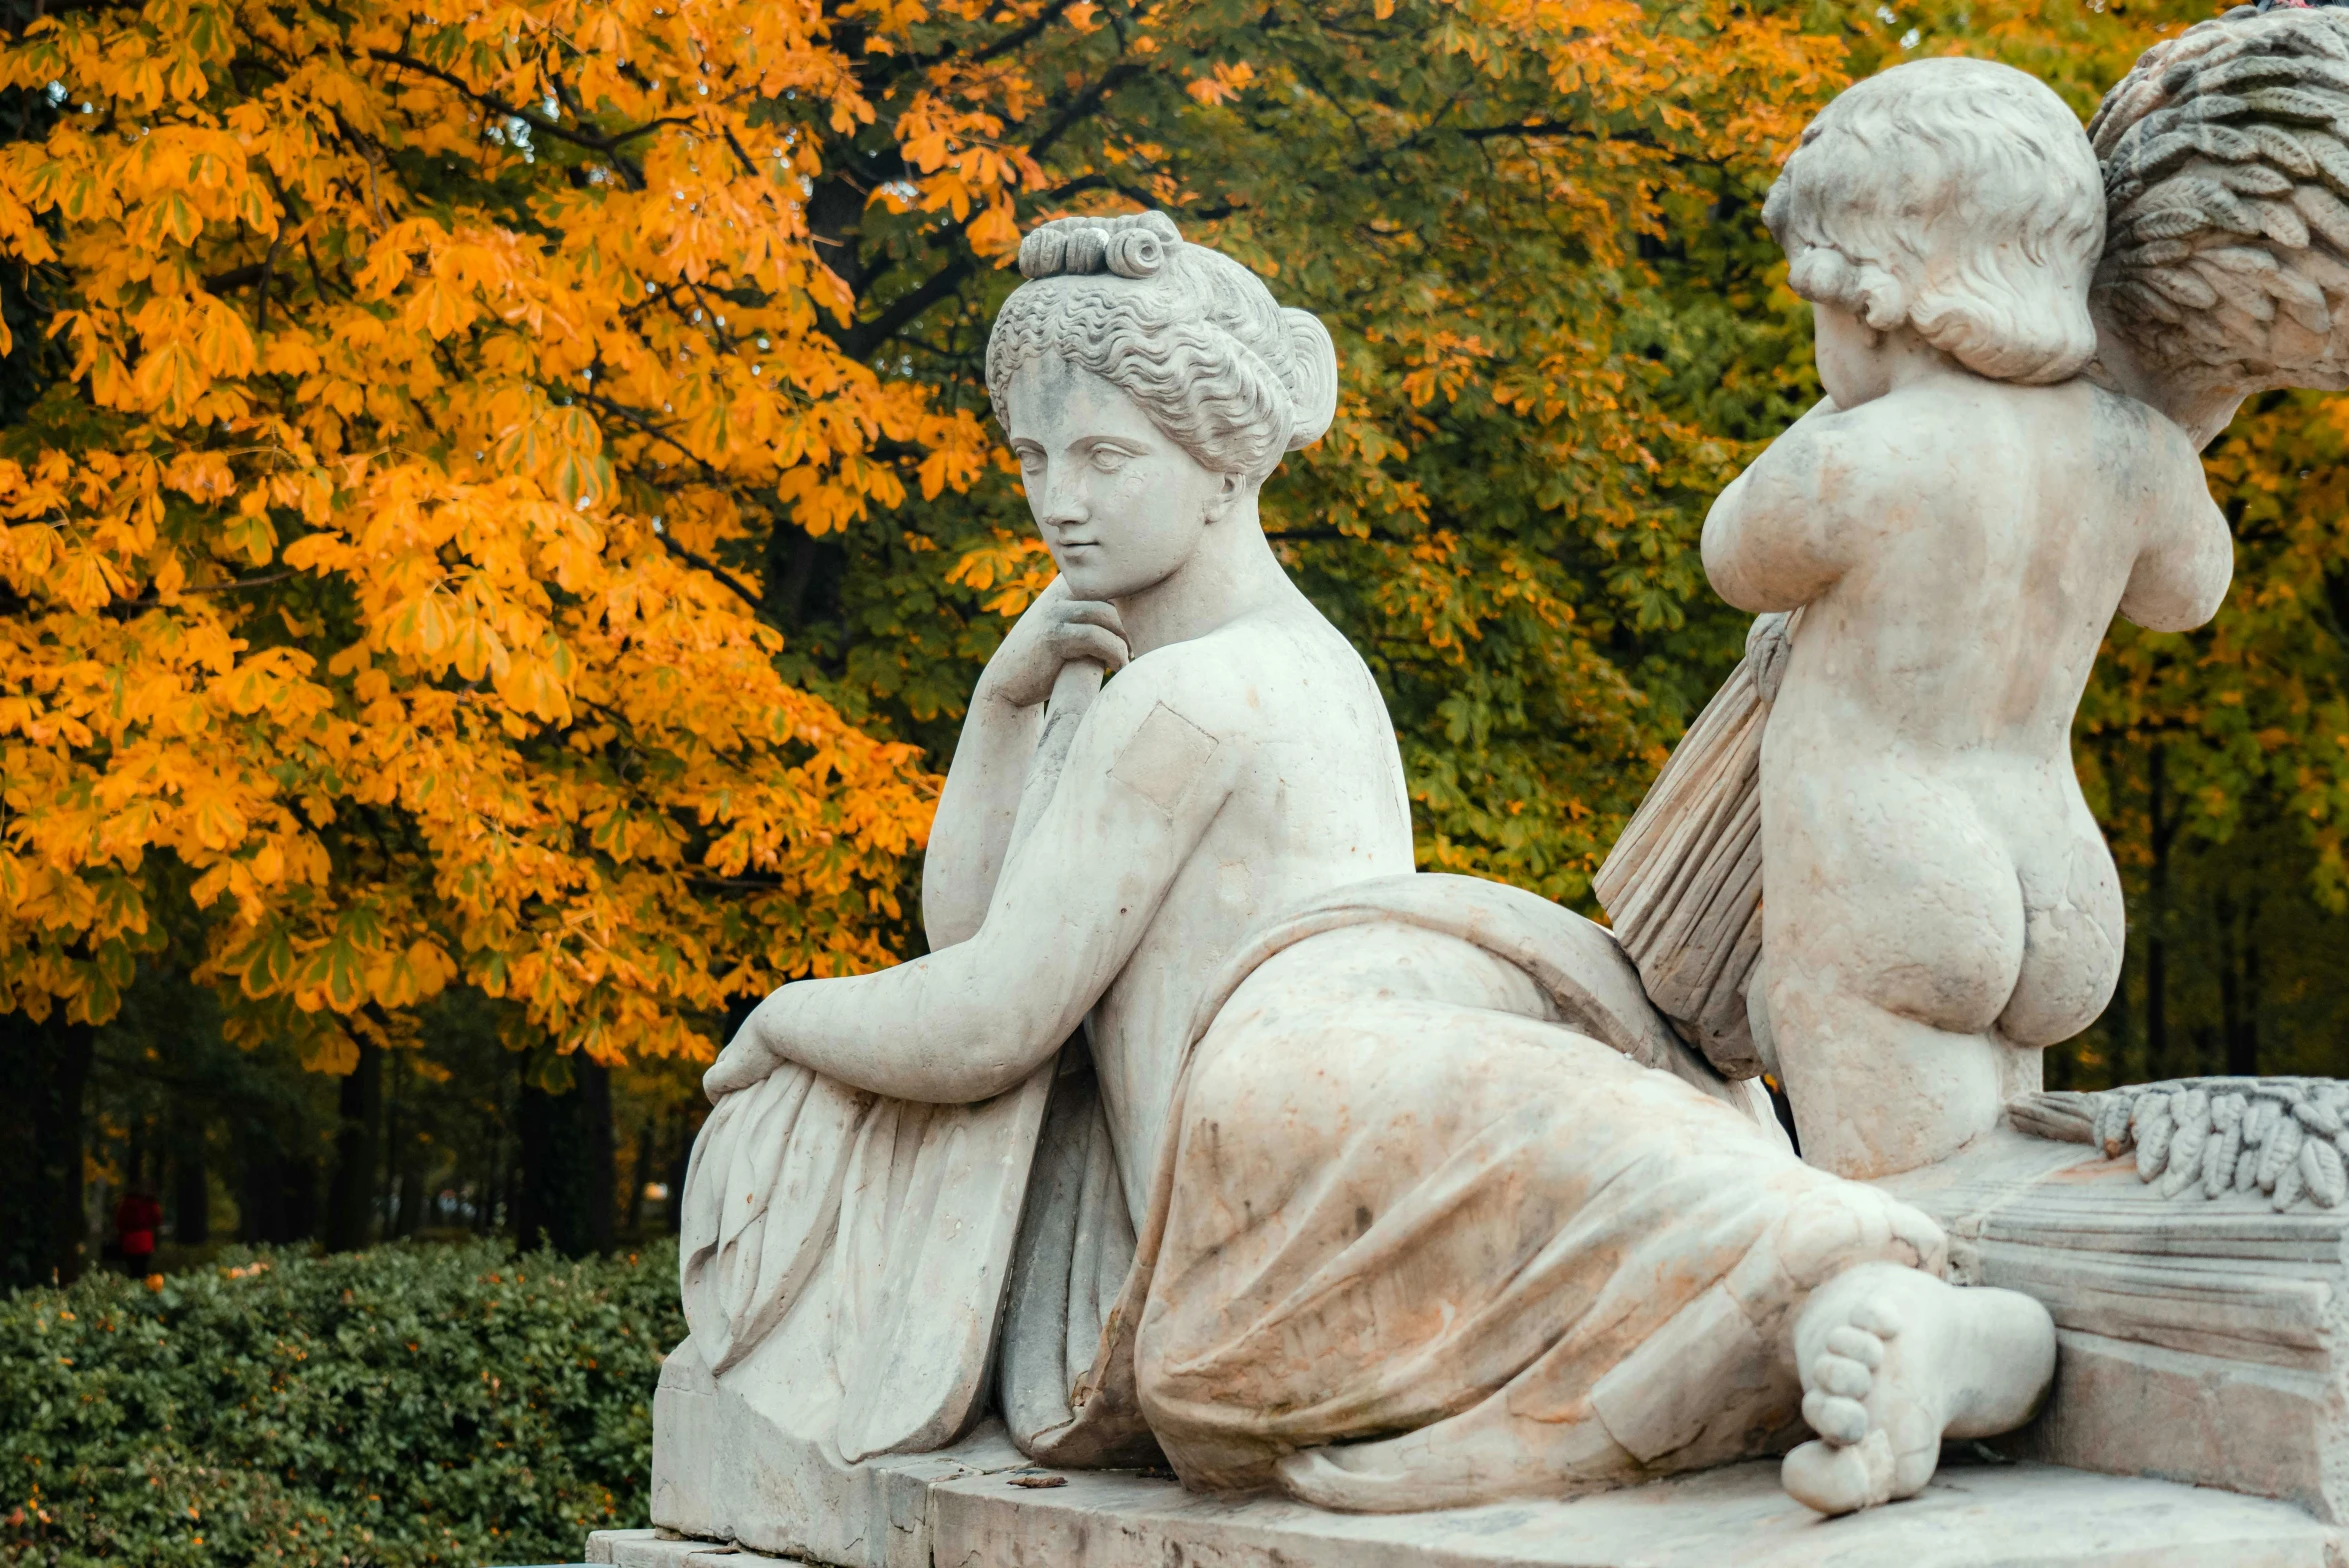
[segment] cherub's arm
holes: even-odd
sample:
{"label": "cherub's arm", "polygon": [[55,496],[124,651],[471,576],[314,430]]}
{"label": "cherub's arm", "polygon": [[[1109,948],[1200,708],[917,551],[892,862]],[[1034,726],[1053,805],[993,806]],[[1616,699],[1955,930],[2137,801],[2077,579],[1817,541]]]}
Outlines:
{"label": "cherub's arm", "polygon": [[1818,598],[1846,569],[1838,520],[1853,504],[1853,466],[1846,458],[1841,419],[1831,399],[1824,399],[1776,441],[1717,498],[1703,526],[1701,549],[1707,575],[1716,591],[1733,606],[1753,612],[1791,610]]}
{"label": "cherub's arm", "polygon": [[2233,539],[2222,513],[2210,498],[2200,459],[2181,436],[2163,456],[2166,460],[2154,494],[2155,516],[2121,599],[2118,612],[2133,624],[2157,632],[2187,631],[2203,625],[2217,612],[2232,579]]}
{"label": "cherub's arm", "polygon": [[786,985],[763,1002],[704,1080],[713,1096],[754,1084],[782,1060],[800,1063],[853,1086],[897,1098],[964,1104],[1003,1093],[1047,1061],[1122,970],[1178,873],[1230,792],[1247,741],[1226,733],[1180,685],[1181,661],[1155,661],[1136,666],[1105,688],[1082,723],[1052,802],[1002,876],[982,924],[972,938],[887,971]]}

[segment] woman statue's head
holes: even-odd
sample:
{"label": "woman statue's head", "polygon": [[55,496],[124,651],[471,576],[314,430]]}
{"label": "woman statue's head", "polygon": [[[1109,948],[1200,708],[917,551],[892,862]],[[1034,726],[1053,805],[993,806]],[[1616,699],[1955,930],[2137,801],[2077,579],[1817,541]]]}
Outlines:
{"label": "woman statue's head", "polygon": [[1184,241],[1167,215],[1152,211],[1135,217],[1055,219],[1026,235],[1018,260],[1025,279],[996,317],[987,353],[987,379],[994,411],[1021,463],[1031,508],[1072,593],[1088,599],[1122,599],[1163,581],[1192,557],[1207,531],[1227,522],[1253,526],[1255,492],[1285,454],[1321,437],[1335,413],[1336,361],[1329,334],[1310,313],[1278,307],[1260,279],[1227,257]]}

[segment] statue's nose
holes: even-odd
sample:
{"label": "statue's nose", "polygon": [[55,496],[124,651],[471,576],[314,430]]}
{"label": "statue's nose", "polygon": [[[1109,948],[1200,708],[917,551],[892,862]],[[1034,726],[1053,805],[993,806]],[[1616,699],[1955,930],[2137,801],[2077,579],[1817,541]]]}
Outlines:
{"label": "statue's nose", "polygon": [[1067,528],[1080,526],[1089,520],[1089,506],[1081,483],[1059,475],[1049,475],[1045,482],[1042,503],[1037,510],[1040,523],[1055,528]]}

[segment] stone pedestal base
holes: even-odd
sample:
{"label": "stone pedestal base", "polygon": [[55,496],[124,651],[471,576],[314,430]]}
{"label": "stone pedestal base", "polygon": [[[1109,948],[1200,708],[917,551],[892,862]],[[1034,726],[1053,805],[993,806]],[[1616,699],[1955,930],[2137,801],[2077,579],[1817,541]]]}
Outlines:
{"label": "stone pedestal base", "polygon": [[[2168,1483],[2094,1475],[2044,1464],[1950,1464],[1920,1498],[1839,1520],[1820,1519],[1779,1492],[1774,1463],[1753,1463],[1622,1493],[1414,1515],[1344,1516],[1269,1497],[1214,1499],[1185,1493],[1175,1482],[1118,1472],[1052,1474],[1023,1468],[919,1484],[920,1505],[897,1513],[889,1563],[914,1568],[1453,1568],[2124,1568],[2332,1568],[2344,1559],[2342,1533],[2285,1504]],[[620,1568],[750,1568],[795,1560],[763,1557],[730,1546],[633,1531],[592,1536],[588,1559]]]}

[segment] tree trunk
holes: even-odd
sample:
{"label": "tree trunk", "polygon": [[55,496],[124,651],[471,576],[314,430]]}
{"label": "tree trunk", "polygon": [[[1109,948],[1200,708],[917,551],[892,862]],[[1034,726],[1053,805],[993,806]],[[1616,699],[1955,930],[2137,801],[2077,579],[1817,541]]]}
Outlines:
{"label": "tree trunk", "polygon": [[558,1095],[526,1081],[521,1089],[517,1116],[522,1170],[516,1207],[516,1240],[524,1248],[546,1246],[574,1258],[609,1248],[613,1243],[615,1177],[609,1070],[583,1056],[572,1061],[573,1083]]}
{"label": "tree trunk", "polygon": [[325,1246],[330,1251],[352,1251],[365,1247],[370,1239],[380,1157],[383,1064],[381,1048],[362,1042],[354,1069],[344,1077],[339,1094],[339,1126],[336,1148],[336,1166],[328,1208]]}
{"label": "tree trunk", "polygon": [[617,1184],[615,1134],[609,1068],[581,1057],[576,1066],[577,1092],[582,1098],[581,1125],[588,1203],[589,1242],[595,1251],[608,1251],[615,1245]]}
{"label": "tree trunk", "polygon": [[172,1169],[173,1197],[173,1236],[176,1243],[190,1246],[208,1243],[210,1193],[205,1144],[206,1127],[194,1111],[182,1110],[176,1120]]}
{"label": "tree trunk", "polygon": [[655,1148],[654,1124],[649,1120],[640,1128],[627,1192],[626,1215],[626,1232],[631,1239],[640,1236],[644,1193],[652,1173]]}
{"label": "tree trunk", "polygon": [[285,1177],[283,1156],[273,1147],[262,1143],[247,1148],[244,1164],[239,1227],[239,1238],[248,1244],[275,1243],[285,1239]]}
{"label": "tree trunk", "polygon": [[690,1108],[679,1113],[677,1120],[677,1138],[672,1150],[667,1183],[664,1222],[667,1233],[673,1236],[679,1234],[681,1227],[682,1202],[694,1144],[701,1120]]}
{"label": "tree trunk", "polygon": [[413,1140],[405,1124],[404,1090],[408,1076],[405,1063],[395,1057],[385,1063],[384,1109],[378,1212],[384,1216],[383,1233],[386,1237],[407,1236],[410,1222],[402,1182],[409,1162],[406,1144]]}
{"label": "tree trunk", "polygon": [[2261,976],[2256,931],[2258,901],[2255,895],[2239,916],[2239,939],[2234,928],[2228,933],[2229,961],[2224,972],[2222,997],[2225,1015],[2225,1070],[2229,1075],[2256,1076],[2259,1071],[2258,1019],[2261,999]]}
{"label": "tree trunk", "polygon": [[319,1232],[319,1161],[313,1153],[280,1157],[279,1179],[281,1211],[281,1230],[278,1240],[287,1243],[307,1241]]}
{"label": "tree trunk", "polygon": [[2171,830],[2164,820],[2165,801],[2164,751],[2156,744],[2149,757],[2149,846],[2151,850],[2150,905],[2146,943],[2146,1080],[2156,1081],[2170,1071],[2166,976],[2166,932],[2168,912],[2168,857]]}
{"label": "tree trunk", "polygon": [[86,1025],[66,1023],[56,1010],[38,1024],[20,1011],[0,1016],[0,1067],[10,1092],[0,1098],[0,1289],[71,1281],[81,1273],[86,1260],[86,1225],[83,1209],[84,1100],[93,1057],[93,1031]]}
{"label": "tree trunk", "polygon": [[426,1206],[426,1175],[419,1155],[411,1153],[399,1177],[395,1233],[402,1238],[413,1237],[423,1224]]}

